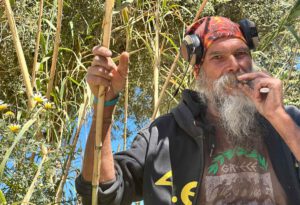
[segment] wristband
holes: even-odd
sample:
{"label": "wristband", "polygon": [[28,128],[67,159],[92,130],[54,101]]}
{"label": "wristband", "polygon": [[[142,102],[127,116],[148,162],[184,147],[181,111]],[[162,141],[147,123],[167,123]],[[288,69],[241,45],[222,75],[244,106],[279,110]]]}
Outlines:
{"label": "wristband", "polygon": [[[112,106],[117,104],[119,98],[119,94],[117,94],[117,95],[114,99],[107,101],[104,103],[104,107],[107,107]],[[94,98],[93,103],[96,104],[98,103],[98,99],[95,95]]]}

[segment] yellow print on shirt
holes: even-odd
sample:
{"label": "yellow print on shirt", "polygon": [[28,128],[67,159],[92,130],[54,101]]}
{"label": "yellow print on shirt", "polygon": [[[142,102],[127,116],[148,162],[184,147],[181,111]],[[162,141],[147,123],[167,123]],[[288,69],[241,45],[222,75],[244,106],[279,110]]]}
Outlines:
{"label": "yellow print on shirt", "polygon": [[[197,181],[193,181],[188,183],[182,188],[180,196],[181,200],[184,205],[192,205],[192,200],[195,196],[195,190],[193,190],[197,187],[198,183]],[[155,182],[155,185],[160,186],[171,186],[173,185],[172,180],[172,172],[171,170],[167,172],[162,176],[162,177]],[[173,196],[171,200],[172,200],[173,203],[179,202],[177,196]]]}

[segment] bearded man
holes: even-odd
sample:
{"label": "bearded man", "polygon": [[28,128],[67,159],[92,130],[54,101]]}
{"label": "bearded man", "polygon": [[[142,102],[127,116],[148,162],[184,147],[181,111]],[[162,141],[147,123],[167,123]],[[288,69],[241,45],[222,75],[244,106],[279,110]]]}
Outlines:
{"label": "bearded man", "polygon": [[[187,90],[183,92],[181,103],[168,114],[162,116],[140,131],[129,150],[112,155],[110,141],[111,119],[118,94],[124,87],[128,71],[128,53],[121,54],[118,67],[111,61],[111,52],[102,46],[93,48],[94,60],[88,71],[87,81],[96,97],[99,85],[107,86],[106,101],[104,116],[101,176],[99,183],[99,204],[127,205],[135,201],[144,200],[144,204],[153,205],[186,204],[184,205],[215,204],[221,205],[228,204],[281,204],[300,204],[300,186],[298,162],[300,158],[300,111],[294,107],[283,107],[281,81],[263,72],[254,71],[253,67],[249,41],[241,26],[224,17],[205,17],[189,28],[182,49],[185,59],[195,63],[194,73],[196,80],[195,91]],[[95,116],[94,118],[86,147],[82,173],[76,180],[77,192],[82,195],[84,204],[90,204],[91,200],[94,140],[95,136]],[[201,42],[193,47],[195,38]],[[201,53],[197,53],[200,47]]]}

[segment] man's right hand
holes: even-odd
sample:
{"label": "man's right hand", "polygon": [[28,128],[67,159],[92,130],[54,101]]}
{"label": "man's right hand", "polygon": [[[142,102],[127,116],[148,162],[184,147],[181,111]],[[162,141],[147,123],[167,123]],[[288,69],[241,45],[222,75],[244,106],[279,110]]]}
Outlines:
{"label": "man's right hand", "polygon": [[123,52],[120,56],[119,64],[118,66],[114,63],[112,59],[111,60],[112,53],[109,49],[104,47],[97,46],[94,47],[92,52],[94,56],[92,64],[88,69],[86,79],[89,85],[94,96],[98,95],[99,86],[105,86],[106,90],[105,101],[108,101],[115,98],[118,94],[120,92],[124,89],[126,81],[128,74],[128,69],[129,55],[127,52]]}

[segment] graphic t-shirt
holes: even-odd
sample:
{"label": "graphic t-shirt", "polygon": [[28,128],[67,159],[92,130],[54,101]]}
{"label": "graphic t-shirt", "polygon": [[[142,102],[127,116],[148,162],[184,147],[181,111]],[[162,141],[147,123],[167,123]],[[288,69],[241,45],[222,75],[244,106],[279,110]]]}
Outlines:
{"label": "graphic t-shirt", "polygon": [[[281,205],[287,205],[286,195],[279,182],[275,174],[266,149],[265,146],[257,146],[256,149],[246,149],[242,147],[232,147],[223,137],[222,140],[218,139],[216,148],[211,157],[209,155],[207,149],[206,151],[205,170],[204,170],[200,192],[200,204],[211,205]],[[217,136],[217,138],[221,138],[223,136]]]}

